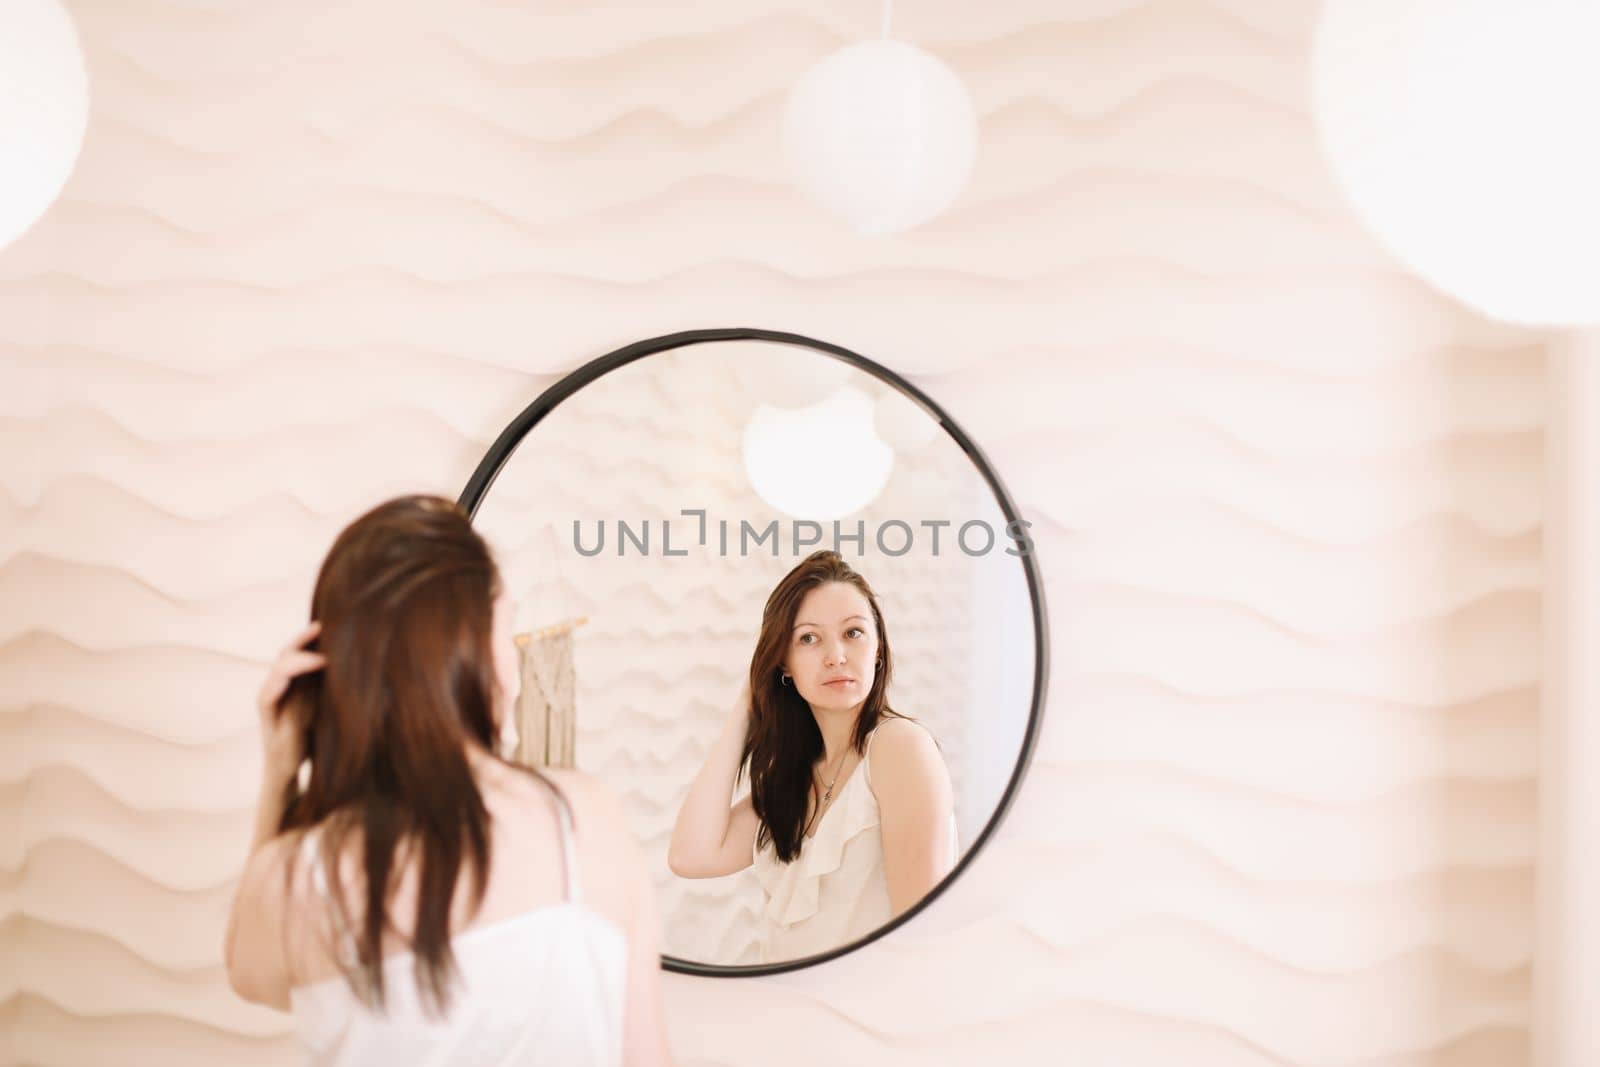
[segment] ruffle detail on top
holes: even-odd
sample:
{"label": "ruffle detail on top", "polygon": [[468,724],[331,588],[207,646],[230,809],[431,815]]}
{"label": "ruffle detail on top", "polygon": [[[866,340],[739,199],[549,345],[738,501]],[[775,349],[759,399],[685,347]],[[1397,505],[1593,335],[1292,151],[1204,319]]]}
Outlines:
{"label": "ruffle detail on top", "polygon": [[825,813],[814,837],[803,841],[801,854],[795,861],[786,864],[778,860],[770,843],[755,850],[753,861],[754,870],[767,896],[765,915],[768,920],[782,926],[792,926],[812,917],[819,909],[821,879],[837,870],[843,862],[845,849],[850,841],[880,824],[880,809],[866,776],[867,760],[863,758],[851,776],[839,798]]}

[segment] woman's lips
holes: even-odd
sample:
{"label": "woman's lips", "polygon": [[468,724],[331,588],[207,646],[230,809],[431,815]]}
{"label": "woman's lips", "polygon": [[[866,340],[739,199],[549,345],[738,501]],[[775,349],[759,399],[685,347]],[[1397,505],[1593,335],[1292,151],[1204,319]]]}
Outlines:
{"label": "woman's lips", "polygon": [[824,685],[838,687],[838,686],[851,685],[855,684],[854,679],[838,679],[823,683]]}

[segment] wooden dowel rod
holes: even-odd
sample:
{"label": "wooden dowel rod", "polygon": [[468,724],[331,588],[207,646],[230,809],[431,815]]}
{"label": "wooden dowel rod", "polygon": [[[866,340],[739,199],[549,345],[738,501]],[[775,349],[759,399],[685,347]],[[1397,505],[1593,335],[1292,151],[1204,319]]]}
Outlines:
{"label": "wooden dowel rod", "polygon": [[519,646],[524,645],[533,640],[539,640],[562,633],[587,624],[587,617],[580,617],[543,627],[531,633],[516,634],[515,641]]}

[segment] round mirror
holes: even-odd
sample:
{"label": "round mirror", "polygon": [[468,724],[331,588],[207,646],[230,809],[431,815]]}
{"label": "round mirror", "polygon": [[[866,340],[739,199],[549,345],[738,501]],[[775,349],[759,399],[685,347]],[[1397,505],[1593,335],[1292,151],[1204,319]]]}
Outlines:
{"label": "round mirror", "polygon": [[533,765],[569,765],[600,778],[619,796],[655,879],[668,969],[718,975],[771,973],[819,962],[872,941],[927,906],[966,866],[998,824],[1024,773],[1040,720],[1046,671],[1043,597],[1028,527],[976,445],[926,396],[882,366],[839,347],[797,335],[752,329],[692,331],[640,342],[589,363],[544,392],[506,428],[474,473],[460,500],[496,553],[515,609],[523,682],[513,718],[515,758]]}

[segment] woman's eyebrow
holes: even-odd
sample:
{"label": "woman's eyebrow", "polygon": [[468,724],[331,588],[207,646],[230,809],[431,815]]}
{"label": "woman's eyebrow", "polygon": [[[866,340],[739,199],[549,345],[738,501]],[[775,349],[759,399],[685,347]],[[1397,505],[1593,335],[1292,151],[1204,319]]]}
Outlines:
{"label": "woman's eyebrow", "polygon": [[[807,626],[820,628],[821,624],[805,621],[800,621],[795,624],[794,629],[798,629]],[[866,617],[858,614],[847,617],[840,622],[848,622],[853,620],[868,621]]]}

